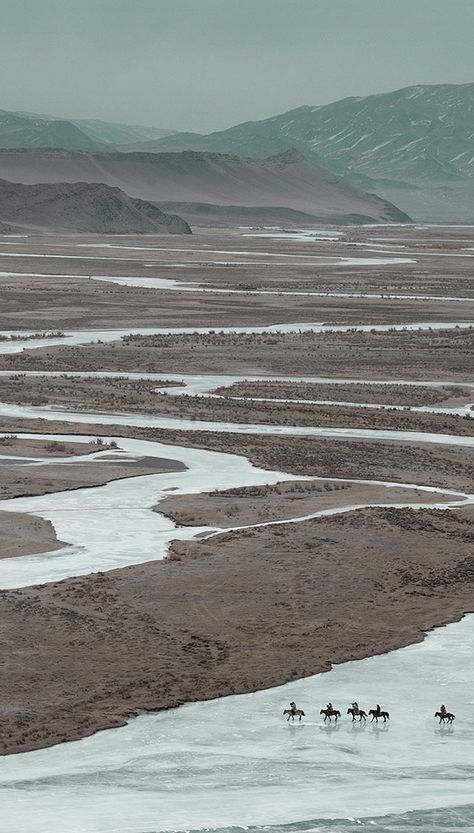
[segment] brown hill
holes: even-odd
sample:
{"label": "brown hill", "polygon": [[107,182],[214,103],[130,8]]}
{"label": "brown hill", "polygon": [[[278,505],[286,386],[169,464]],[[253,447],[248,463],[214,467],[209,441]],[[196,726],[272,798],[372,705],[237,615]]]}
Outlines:
{"label": "brown hill", "polygon": [[42,232],[83,232],[105,234],[140,233],[191,233],[188,224],[179,217],[165,213],[155,206],[142,200],[132,198],[118,188],[103,184],[80,182],[25,184],[0,180],[0,231],[31,230]]}
{"label": "brown hill", "polygon": [[26,183],[45,182],[102,182],[118,187],[135,197],[158,203],[204,204],[216,206],[285,208],[310,214],[321,222],[393,221],[400,222],[409,221],[408,216],[388,202],[351,185],[339,177],[307,161],[298,151],[290,150],[262,159],[249,159],[223,154],[187,151],[176,153],[86,153],[56,150],[1,150],[0,155],[0,177]]}

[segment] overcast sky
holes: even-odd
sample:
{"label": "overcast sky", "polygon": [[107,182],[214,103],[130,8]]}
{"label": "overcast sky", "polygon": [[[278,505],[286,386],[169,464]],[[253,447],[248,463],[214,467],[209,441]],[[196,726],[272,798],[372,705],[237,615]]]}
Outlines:
{"label": "overcast sky", "polygon": [[389,90],[417,83],[474,82],[474,0],[0,0],[0,109],[25,110],[69,117],[87,117],[204,132],[226,127],[247,120],[267,117],[303,104],[319,104],[345,97]]}

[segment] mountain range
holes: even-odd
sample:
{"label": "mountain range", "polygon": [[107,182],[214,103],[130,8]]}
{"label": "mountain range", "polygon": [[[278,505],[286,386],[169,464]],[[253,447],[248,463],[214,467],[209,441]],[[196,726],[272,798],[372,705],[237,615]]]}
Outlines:
{"label": "mountain range", "polygon": [[[352,97],[320,106],[304,106],[264,120],[249,122],[208,134],[187,133],[86,119],[65,120],[25,113],[0,112],[0,148],[60,148],[95,154],[125,154],[124,167],[130,168],[129,154],[162,154],[192,151],[261,160],[289,149],[296,149],[306,160],[360,190],[377,194],[416,220],[440,222],[474,222],[474,83],[411,86],[392,92],[360,97]],[[214,201],[195,189],[194,197],[170,197],[167,193],[152,197],[161,201],[200,202],[210,217]],[[230,201],[237,207],[242,204],[238,194]],[[284,205],[297,211],[293,202]],[[183,159],[184,167],[190,162],[188,157]],[[187,192],[194,190],[190,181]]]}
{"label": "mountain range", "polygon": [[261,158],[290,147],[296,148],[308,159],[340,176],[357,186],[376,193],[395,204],[416,219],[439,221],[474,221],[474,83],[412,86],[393,92],[361,97],[352,97],[320,106],[304,106],[264,120],[244,123],[231,128],[206,135],[191,133],[176,133],[158,140],[136,143],[128,149],[154,152],[193,150],[233,154]]}
{"label": "mountain range", "polygon": [[284,151],[264,159],[255,159],[223,154],[186,151],[177,153],[87,153],[54,149],[48,150],[0,150],[0,178],[26,184],[43,183],[72,183],[76,182],[103,183],[120,189],[133,197],[154,203],[166,210],[176,211],[190,222],[198,222],[207,216],[234,225],[236,210],[243,224],[248,210],[250,223],[268,223],[277,208],[280,220],[299,211],[299,225],[305,215],[305,220],[329,223],[370,222],[406,222],[410,219],[389,202],[349,184],[339,177],[313,164],[297,151]]}

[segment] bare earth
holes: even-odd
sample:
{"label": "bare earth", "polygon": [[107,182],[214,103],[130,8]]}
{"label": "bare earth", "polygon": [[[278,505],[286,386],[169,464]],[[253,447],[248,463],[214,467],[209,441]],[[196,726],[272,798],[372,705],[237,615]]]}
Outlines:
{"label": "bare earth", "polygon": [[446,385],[437,387],[396,384],[365,384],[361,382],[354,384],[349,384],[342,382],[336,384],[328,383],[280,382],[266,381],[250,382],[239,382],[227,387],[219,387],[213,392],[226,397],[260,397],[276,399],[292,399],[368,403],[407,406],[430,406],[439,405],[452,407],[470,402],[474,397],[474,389],[457,385]]}
{"label": "bare earth", "polygon": [[168,373],[181,373],[315,376],[377,380],[440,380],[449,385],[472,381],[472,356],[474,352],[474,327],[465,330],[420,331],[414,332],[377,332],[262,334],[242,334],[186,335],[131,337],[117,343],[75,347],[61,346],[24,351],[20,354],[0,356],[0,369],[19,371],[23,369],[38,370],[78,371],[105,370],[119,373],[133,371]]}
{"label": "bare earth", "polygon": [[59,377],[28,377],[18,375],[9,377],[0,377],[0,399],[4,402],[42,406],[49,405],[62,408],[94,411],[99,403],[101,412],[117,412],[139,413],[224,423],[272,424],[294,426],[313,426],[360,427],[469,435],[474,433],[474,420],[459,415],[411,412],[407,410],[358,408],[354,406],[322,405],[241,399],[205,397],[173,396],[156,392],[157,383],[141,380]]}
{"label": "bare earth", "polygon": [[0,504],[0,558],[28,555],[57,550],[62,546],[62,542],[57,539],[54,528],[50,521],[24,513],[17,513],[1,511],[1,501]]}
{"label": "bare earth", "polygon": [[[207,541],[174,544],[170,561],[157,562],[36,587],[1,592],[0,609],[4,645],[9,647],[8,673],[0,676],[0,697],[8,706],[9,719],[0,724],[0,750],[4,753],[28,750],[88,735],[100,728],[118,726],[142,710],[166,708],[186,702],[259,689],[329,669],[331,664],[369,656],[423,639],[425,631],[474,609],[474,576],[472,512],[369,510],[297,524],[224,534]],[[21,631],[21,652],[14,649]]]}
{"label": "bare earth", "polygon": [[274,486],[257,486],[232,489],[194,495],[179,495],[167,497],[155,507],[156,511],[169,517],[179,526],[215,526],[222,529],[237,526],[271,522],[285,519],[302,518],[319,511],[340,507],[354,506],[365,503],[393,504],[420,503],[453,501],[453,495],[434,494],[415,489],[374,485],[354,484],[329,480],[323,482],[298,480],[281,482]]}
{"label": "bare earth", "polygon": [[110,446],[105,443],[101,445],[90,442],[73,442],[65,441],[19,438],[14,434],[4,436],[0,436],[0,456],[5,455],[17,457],[50,458],[60,458],[72,455],[76,456],[92,454],[101,451],[110,451]]}

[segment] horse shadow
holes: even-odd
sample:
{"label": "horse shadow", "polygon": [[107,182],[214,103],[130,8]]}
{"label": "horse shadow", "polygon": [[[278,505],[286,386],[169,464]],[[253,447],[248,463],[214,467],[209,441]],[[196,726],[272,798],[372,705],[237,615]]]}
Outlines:
{"label": "horse shadow", "polygon": [[323,724],[319,726],[320,731],[322,731],[326,733],[331,733],[340,731],[341,725],[337,720],[336,722],[332,723],[323,723]]}
{"label": "horse shadow", "polygon": [[389,731],[389,723],[387,722],[383,722],[385,723],[378,724],[375,722],[370,724],[371,729],[372,733],[376,735],[377,736],[383,733],[385,733]]}
{"label": "horse shadow", "polygon": [[434,733],[435,735],[439,735],[443,736],[450,735],[454,734],[455,730],[453,725],[452,724],[448,724],[444,725],[442,724],[435,728]]}

